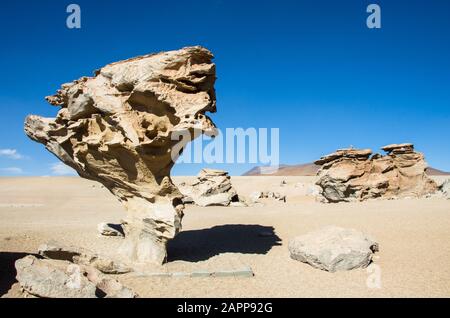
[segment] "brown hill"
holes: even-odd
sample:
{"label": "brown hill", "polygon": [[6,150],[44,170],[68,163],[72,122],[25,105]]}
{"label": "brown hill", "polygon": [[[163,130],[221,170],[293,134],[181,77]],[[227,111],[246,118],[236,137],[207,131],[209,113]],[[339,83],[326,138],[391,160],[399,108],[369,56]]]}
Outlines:
{"label": "brown hill", "polygon": [[449,175],[450,175],[450,172],[446,172],[430,167],[427,170],[427,174],[432,176]]}
{"label": "brown hill", "polygon": [[[320,166],[316,165],[312,163],[306,163],[308,164],[290,165],[280,165],[279,169],[274,172],[270,172],[270,170],[266,170],[267,173],[263,174],[261,171],[268,168],[262,167],[255,167],[243,174],[243,176],[257,176],[261,175],[282,176],[315,176]],[[450,175],[450,173],[446,172],[430,167],[427,170],[427,174],[433,176],[446,175]]]}
{"label": "brown hill", "polygon": [[320,166],[316,165],[312,163],[306,163],[308,164],[290,165],[281,165],[277,171],[271,173],[267,173],[263,174],[262,171],[266,167],[256,167],[250,170],[243,174],[245,176],[271,175],[274,176],[315,176]]}

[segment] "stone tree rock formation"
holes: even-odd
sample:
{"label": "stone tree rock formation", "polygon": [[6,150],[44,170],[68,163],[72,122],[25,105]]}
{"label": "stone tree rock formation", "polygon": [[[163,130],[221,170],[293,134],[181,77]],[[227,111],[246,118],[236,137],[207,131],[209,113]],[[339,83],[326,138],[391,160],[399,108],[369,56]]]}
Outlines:
{"label": "stone tree rock formation", "polygon": [[370,149],[359,150],[355,149],[341,149],[318,160],[314,163],[322,166],[318,173],[319,179],[317,183],[321,189],[321,196],[324,202],[357,201],[375,198],[420,197],[435,192],[438,188],[435,182],[426,175],[427,166],[423,154],[415,152],[413,144],[394,144],[381,148],[388,154],[384,156],[376,154],[371,157],[372,153]]}
{"label": "stone tree rock formation", "polygon": [[164,262],[166,258],[166,243],[180,231],[184,207],[181,200],[182,196],[170,178],[170,171],[182,149],[190,140],[177,141],[176,134],[187,133],[193,139],[201,133],[212,135],[216,133],[215,126],[204,112],[216,112],[215,89],[215,66],[212,62],[213,56],[207,49],[196,46],[178,50],[142,56],[110,64],[96,71],[94,77],[83,77],[73,82],[62,85],[55,95],[46,98],[49,103],[60,108],[55,119],[31,115],[26,118],[25,131],[30,138],[45,145],[48,150],[73,169],[82,177],[100,182],[122,202],[128,212],[123,224],[125,239],[120,252],[133,262]]}

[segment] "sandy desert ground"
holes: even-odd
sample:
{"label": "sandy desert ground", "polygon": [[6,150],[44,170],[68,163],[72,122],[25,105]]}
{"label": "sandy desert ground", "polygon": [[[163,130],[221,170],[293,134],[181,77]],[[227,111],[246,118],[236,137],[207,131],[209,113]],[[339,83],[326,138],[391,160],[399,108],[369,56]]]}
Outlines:
{"label": "sandy desert ground", "polygon": [[[254,277],[195,278],[185,277],[144,277],[132,273],[116,276],[143,297],[450,297],[450,200],[436,198],[330,204],[317,203],[312,197],[299,194],[297,183],[313,183],[316,177],[232,177],[232,182],[240,194],[247,195],[255,190],[275,190],[287,195],[287,203],[266,201],[264,206],[244,207],[205,207],[187,206],[182,233],[169,245],[169,261],[161,270],[180,272],[205,269],[226,270],[250,266],[255,273]],[[35,253],[39,245],[53,239],[69,244],[88,248],[106,254],[115,254],[120,238],[99,237],[96,227],[99,222],[118,222],[124,214],[123,208],[109,192],[96,183],[73,177],[36,177],[32,178],[0,178],[0,296],[11,297],[19,295],[15,278],[14,261],[30,253]],[[381,247],[374,261],[381,271],[381,288],[369,288],[367,283],[370,273],[365,269],[333,273],[318,270],[290,258],[287,246],[289,239],[326,225],[335,225],[357,229],[376,237]],[[191,177],[176,177],[176,184]],[[272,232],[274,236],[261,236],[261,233]],[[280,187],[281,180],[287,180],[287,186]]]}

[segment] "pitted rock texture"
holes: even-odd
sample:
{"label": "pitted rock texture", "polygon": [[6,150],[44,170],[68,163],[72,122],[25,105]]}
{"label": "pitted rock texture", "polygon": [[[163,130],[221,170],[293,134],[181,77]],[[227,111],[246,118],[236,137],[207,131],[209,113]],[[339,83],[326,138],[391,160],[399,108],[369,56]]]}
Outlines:
{"label": "pitted rock texture", "polygon": [[402,197],[421,197],[434,192],[438,189],[437,184],[426,175],[427,166],[423,154],[415,152],[413,144],[394,144],[381,148],[388,153],[384,156],[377,154],[371,156],[373,152],[369,149],[360,150],[356,149],[341,149],[316,161],[315,164],[322,166],[318,173],[319,179],[316,184],[321,188],[320,196],[323,202],[360,201],[368,199],[381,198],[391,199]]}
{"label": "pitted rock texture", "polygon": [[26,293],[37,297],[50,298],[134,298],[138,295],[115,279],[107,277],[94,268],[89,266],[74,264],[68,261],[58,260],[39,259],[31,255],[25,257],[16,261],[15,265],[17,273],[16,277],[19,283]]}
{"label": "pitted rock texture", "polygon": [[180,50],[142,56],[110,64],[95,72],[95,77],[85,77],[62,86],[54,96],[46,97],[50,104],[60,107],[56,118],[44,118],[33,115],[28,116],[25,123],[25,132],[32,139],[43,144],[64,163],[76,170],[81,177],[100,182],[122,202],[128,213],[122,225],[125,233],[125,239],[120,252],[131,261],[142,263],[151,262],[162,263],[166,258],[166,243],[180,231],[183,212],[182,196],[170,178],[170,171],[183,148],[190,140],[179,137],[188,134],[192,139],[203,133],[216,134],[215,126],[204,112],[216,112],[215,90],[215,66],[212,62],[213,56],[208,50],[201,47],[187,47]]}

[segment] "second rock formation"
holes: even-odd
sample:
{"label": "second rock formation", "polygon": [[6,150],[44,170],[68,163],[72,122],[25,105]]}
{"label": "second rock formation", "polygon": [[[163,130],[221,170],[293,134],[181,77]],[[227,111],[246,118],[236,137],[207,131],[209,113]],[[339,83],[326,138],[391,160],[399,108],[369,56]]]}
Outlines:
{"label": "second rock formation", "polygon": [[435,192],[438,188],[436,183],[426,175],[427,165],[422,154],[414,151],[414,145],[409,144],[393,144],[381,148],[388,154],[384,156],[376,154],[371,157],[372,153],[370,149],[359,150],[350,148],[338,150],[336,152],[323,157],[314,163],[322,166],[318,173],[319,179],[316,184],[320,186],[322,200],[326,202],[356,201],[377,198],[420,197]]}

